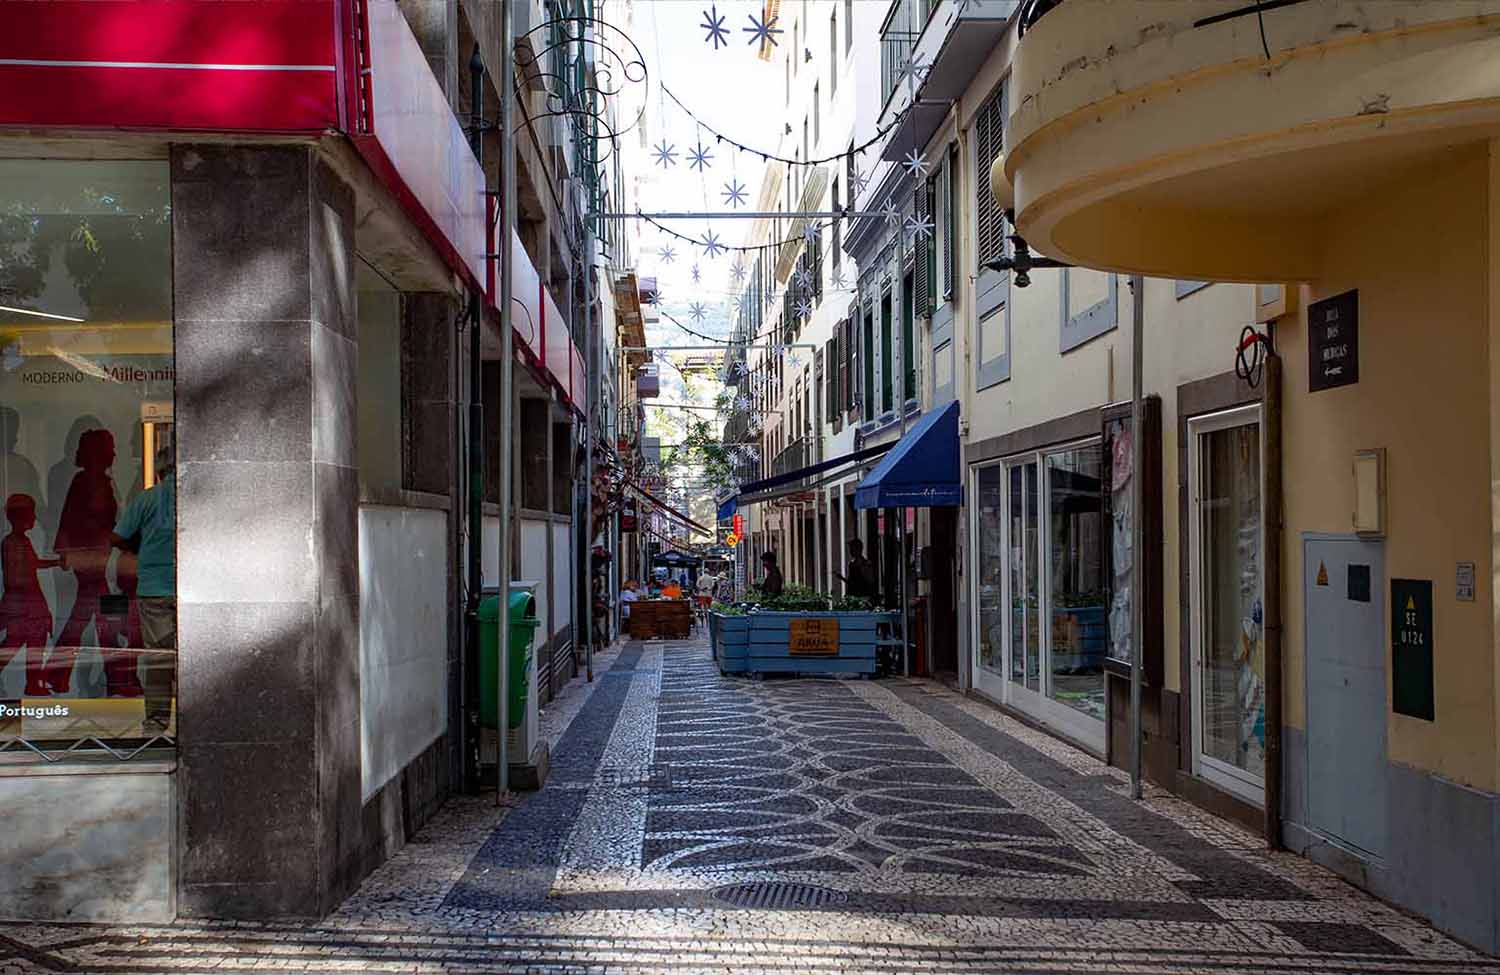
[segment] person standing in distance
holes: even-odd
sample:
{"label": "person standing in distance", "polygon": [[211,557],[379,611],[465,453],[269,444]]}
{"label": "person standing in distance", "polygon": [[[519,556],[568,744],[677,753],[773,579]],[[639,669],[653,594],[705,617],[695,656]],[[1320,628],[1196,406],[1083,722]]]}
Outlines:
{"label": "person standing in distance", "polygon": [[777,557],[774,551],[766,551],[761,556],[764,573],[763,579],[759,588],[767,596],[774,597],[782,594],[784,587],[784,581],[782,573],[777,564]]}

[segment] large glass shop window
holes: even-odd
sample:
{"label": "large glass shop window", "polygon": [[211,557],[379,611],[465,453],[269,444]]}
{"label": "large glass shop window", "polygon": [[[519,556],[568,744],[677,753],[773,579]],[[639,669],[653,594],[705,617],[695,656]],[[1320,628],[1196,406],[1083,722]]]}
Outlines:
{"label": "large glass shop window", "polygon": [[1105,718],[1104,663],[1107,639],[1103,519],[1103,446],[1096,443],[1047,455],[1049,532],[1050,682],[1049,693],[1052,698],[1101,721]]}
{"label": "large glass shop window", "polygon": [[175,734],[176,641],[174,377],[168,168],[162,161],[0,161],[0,487],[5,519],[0,548],[0,763],[59,757],[70,748],[110,749],[120,758],[137,752],[142,741],[168,745]]}
{"label": "large glass shop window", "polygon": [[1004,625],[1004,578],[1005,560],[1004,553],[1001,467],[989,466],[977,470],[977,523],[978,569],[979,659],[981,666],[997,674],[1003,673],[1005,656]]}

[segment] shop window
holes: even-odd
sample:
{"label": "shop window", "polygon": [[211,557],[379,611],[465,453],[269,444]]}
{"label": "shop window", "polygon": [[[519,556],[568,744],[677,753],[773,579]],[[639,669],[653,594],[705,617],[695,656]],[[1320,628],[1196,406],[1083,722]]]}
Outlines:
{"label": "shop window", "polygon": [[1002,469],[996,465],[982,468],[976,472],[977,490],[976,529],[978,641],[980,666],[998,675],[1003,675],[1005,663],[1004,629],[1006,617],[1004,598],[1005,588],[1003,574],[1006,563],[1004,547],[1004,514],[1001,485]]}
{"label": "shop window", "polygon": [[1099,442],[1047,455],[1049,603],[1049,697],[1102,722],[1105,716],[1104,661],[1107,643],[1103,516],[1103,451]]}
{"label": "shop window", "polygon": [[358,413],[357,442],[361,499],[388,498],[402,487],[401,358],[401,297],[399,292],[368,266],[360,264],[357,277],[358,343]]}
{"label": "shop window", "polygon": [[0,492],[6,521],[0,528],[0,761],[39,761],[110,748],[116,758],[144,755],[175,740],[176,526],[171,230],[168,166],[161,161],[0,161]]}
{"label": "shop window", "polygon": [[520,445],[520,507],[534,511],[548,511],[550,507],[550,483],[548,472],[549,430],[549,401],[537,398],[522,398],[520,402],[520,412],[518,428]]}
{"label": "shop window", "polygon": [[572,426],[566,422],[553,422],[552,427],[552,510],[555,514],[570,515],[572,508],[572,473],[573,461]]}

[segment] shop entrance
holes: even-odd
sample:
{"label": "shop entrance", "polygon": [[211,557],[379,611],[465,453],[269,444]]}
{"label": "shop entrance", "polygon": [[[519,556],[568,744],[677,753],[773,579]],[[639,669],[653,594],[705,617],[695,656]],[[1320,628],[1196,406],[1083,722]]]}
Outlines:
{"label": "shop entrance", "polygon": [[939,507],[930,509],[931,539],[927,569],[930,589],[931,669],[934,675],[958,674],[957,594],[955,573],[958,508]]}
{"label": "shop entrance", "polygon": [[976,689],[1024,712],[1060,734],[1102,753],[1105,739],[1104,657],[1107,638],[1104,567],[1103,448],[1096,438],[975,468],[971,487],[975,569],[972,576],[976,647],[971,681]]}

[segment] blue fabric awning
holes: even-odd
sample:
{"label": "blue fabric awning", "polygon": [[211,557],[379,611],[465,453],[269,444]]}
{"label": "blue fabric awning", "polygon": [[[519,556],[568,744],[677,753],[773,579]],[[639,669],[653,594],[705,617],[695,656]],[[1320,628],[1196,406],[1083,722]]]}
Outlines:
{"label": "blue fabric awning", "polygon": [[959,440],[959,403],[954,401],[924,414],[858,486],[855,493],[856,509],[957,506],[962,504],[962,469]]}
{"label": "blue fabric awning", "polygon": [[777,493],[792,493],[816,486],[805,482],[814,476],[836,471],[838,477],[844,473],[836,469],[869,462],[892,448],[892,444],[883,444],[833,458],[782,474],[747,483],[741,486],[738,494],[722,502],[719,507],[717,517],[720,521],[732,518],[742,500],[745,504],[758,503]]}

